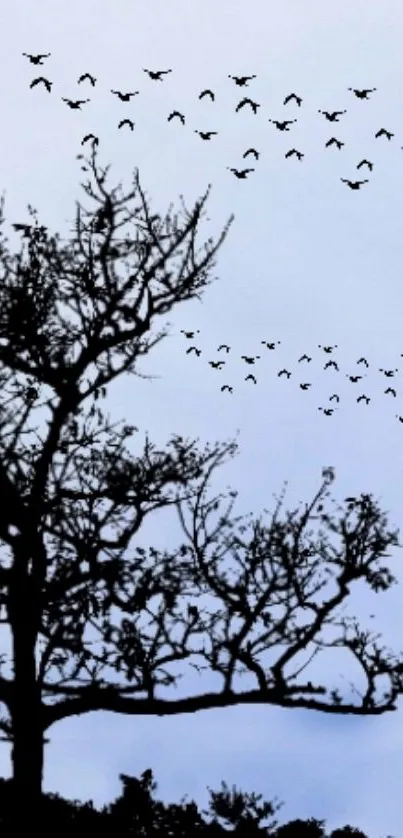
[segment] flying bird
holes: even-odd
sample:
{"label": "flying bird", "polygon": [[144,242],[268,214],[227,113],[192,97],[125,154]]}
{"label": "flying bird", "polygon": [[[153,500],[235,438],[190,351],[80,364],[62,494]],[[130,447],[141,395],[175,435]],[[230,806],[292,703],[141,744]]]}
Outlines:
{"label": "flying bird", "polygon": [[302,383],[299,385],[301,389],[305,391],[311,386],[312,386],[311,383]]}
{"label": "flying bird", "polygon": [[189,354],[194,351],[198,358],[199,357],[201,353],[201,350],[194,346],[190,346],[186,351],[186,354]]}
{"label": "flying bird", "polygon": [[256,149],[252,148],[250,148],[243,154],[243,158],[246,158],[249,154],[253,154],[256,160],[260,159],[259,158],[259,153]]}
{"label": "flying bird", "polygon": [[198,98],[199,98],[199,101],[207,95],[211,97],[209,98],[213,101],[215,100],[215,96],[214,92],[209,89],[204,89],[200,94]]}
{"label": "flying bird", "polygon": [[255,360],[260,359],[260,356],[246,356],[244,355],[240,357],[245,360],[246,363],[250,364],[254,364],[255,362]]}
{"label": "flying bird", "polygon": [[[261,343],[265,345],[268,349],[273,350],[275,349],[275,342],[269,342],[262,340]],[[281,342],[282,341],[277,341],[278,346]]]}
{"label": "flying bird", "polygon": [[97,79],[89,73],[88,72],[81,75],[78,80],[78,84],[79,84],[86,80],[89,80],[92,86],[94,87],[96,83]]}
{"label": "flying bird", "polygon": [[257,383],[256,378],[253,374],[247,374],[249,375],[245,377],[245,381],[252,380],[255,384]]}
{"label": "flying bird", "polygon": [[329,112],[321,110],[318,110],[318,112],[323,114],[326,118],[328,121],[335,122],[339,122],[339,118],[338,120],[337,117],[347,112],[346,110],[340,111]]}
{"label": "flying bird", "polygon": [[334,408],[330,409],[322,408],[324,407],[320,407],[317,409],[323,411],[325,415],[330,416],[333,414],[334,410]]}
{"label": "flying bird", "polygon": [[368,99],[368,94],[376,91],[376,88],[370,89],[361,89],[363,90],[356,89],[349,87],[348,90],[354,92],[354,93],[357,98],[364,99]]}
{"label": "flying bird", "polygon": [[357,361],[357,364],[364,363],[368,369],[368,362],[366,358],[362,357]]}
{"label": "flying bird", "polygon": [[221,368],[225,363],[225,361],[210,361],[208,362],[211,367],[217,369],[221,369]]}
{"label": "flying bird", "polygon": [[294,99],[299,107],[300,107],[302,102],[302,98],[298,96],[294,93],[292,93],[285,97],[283,104],[286,105],[290,100]]}
{"label": "flying bird", "polygon": [[326,142],[325,147],[329,147],[333,144],[336,144],[338,149],[340,150],[345,144],[345,143],[341,141],[334,137],[332,137]]}
{"label": "flying bird", "polygon": [[28,57],[31,63],[36,65],[40,65],[44,63],[42,59],[49,57],[50,57],[51,53],[45,54],[40,54],[34,55],[23,52],[22,55]]}
{"label": "flying bird", "polygon": [[396,392],[393,388],[389,387],[383,392],[386,394],[391,393],[395,398],[396,396]]}
{"label": "flying bird", "polygon": [[176,110],[171,112],[167,119],[167,121],[171,121],[174,117],[178,117],[184,126],[185,122],[185,116],[181,113],[178,111]]}
{"label": "flying bird", "polygon": [[142,70],[147,73],[151,79],[155,80],[159,80],[162,81],[162,75],[164,75],[172,72],[172,69],[166,70],[153,71],[146,69]]}
{"label": "flying bird", "polygon": [[123,92],[115,90],[111,90],[112,93],[118,96],[121,101],[123,101],[128,102],[132,96],[139,94],[139,91],[123,93]]}
{"label": "flying bird", "polygon": [[233,388],[231,386],[227,385],[223,385],[221,388],[221,391],[225,391],[226,390],[230,392],[231,393],[233,392]]}
{"label": "flying bird", "polygon": [[298,160],[302,160],[302,159],[304,156],[305,155],[296,149],[294,148],[290,150],[285,154],[285,158],[288,158],[292,156],[292,155],[296,155],[298,159]]}
{"label": "flying bird", "polygon": [[356,168],[359,169],[364,165],[368,165],[367,166],[371,172],[373,169],[373,163],[365,159],[363,159],[357,166]]}
{"label": "flying bird", "polygon": [[81,105],[90,101],[89,99],[83,100],[72,100],[62,97],[62,100],[67,103],[68,106],[72,109],[80,109],[81,111]]}
{"label": "flying bird", "polygon": [[54,83],[43,77],[38,77],[33,80],[30,85],[30,88],[32,88],[40,83],[44,84],[49,93],[50,91],[51,93],[51,86]]}
{"label": "flying bird", "polygon": [[299,358],[298,362],[302,362],[304,360],[308,361],[306,362],[311,362],[311,360],[313,359],[305,354]]}
{"label": "flying bird", "polygon": [[195,334],[196,333],[200,333],[200,330],[195,331],[197,332],[191,331],[180,330],[183,335],[188,339],[193,339]]}
{"label": "flying bird", "polygon": [[203,140],[210,140],[213,135],[217,135],[218,132],[216,131],[212,131],[204,132],[197,130],[195,130],[195,133],[198,133]]}
{"label": "flying bird", "polygon": [[238,77],[238,76],[229,75],[228,77],[234,80],[236,85],[239,86],[248,86],[248,81],[252,80],[256,78],[256,75]]}
{"label": "flying bird", "polygon": [[81,145],[83,145],[90,140],[92,140],[94,145],[99,145],[99,138],[92,133],[91,133],[84,136],[81,142]]}
{"label": "flying bird", "polygon": [[247,97],[244,97],[238,104],[235,109],[236,113],[246,105],[249,104],[255,114],[257,113],[257,108],[261,106],[260,105]]}
{"label": "flying bird", "polygon": [[330,354],[333,350],[333,349],[337,348],[338,345],[330,346],[331,345],[327,346],[318,345],[318,348],[322,348],[325,353]]}
{"label": "flying bird", "polygon": [[277,129],[283,131],[285,130],[288,131],[290,130],[288,126],[293,123],[297,121],[296,119],[292,120],[289,120],[281,121],[269,119],[268,121],[273,123],[274,124],[275,124]]}
{"label": "flying bird", "polygon": [[382,128],[375,134],[375,138],[377,138],[383,135],[387,136],[388,140],[392,140],[390,139],[395,135],[391,132],[390,132],[383,128]]}
{"label": "flying bird", "polygon": [[122,128],[124,125],[128,125],[130,128],[132,132],[134,128],[134,123],[131,119],[127,118],[126,118],[122,120],[121,120],[118,125],[118,129]]}
{"label": "flying bird", "polygon": [[356,401],[358,403],[364,399],[366,402],[367,405],[371,399],[364,394],[362,394],[362,395],[358,397]]}
{"label": "flying bird", "polygon": [[341,181],[347,183],[350,188],[354,190],[358,190],[364,183],[368,183],[369,182],[367,179],[362,181],[351,181],[347,179],[341,177]]}
{"label": "flying bird", "polygon": [[333,367],[338,371],[339,371],[339,368],[337,364],[338,363],[333,360],[330,361],[329,361],[324,365],[324,369],[326,369],[332,366]]}
{"label": "flying bird", "polygon": [[288,380],[291,374],[292,373],[285,369],[282,370],[278,372],[278,377],[280,377],[283,375],[287,375],[287,378]]}
{"label": "flying bird", "polygon": [[217,351],[222,351],[220,350],[225,349],[227,353],[227,355],[230,350],[230,347],[227,345],[223,344],[219,346]]}
{"label": "flying bird", "polygon": [[236,168],[227,167],[228,170],[234,173],[235,176],[239,179],[245,179],[247,176],[249,172],[251,172],[256,171],[252,168],[240,170],[234,169]]}

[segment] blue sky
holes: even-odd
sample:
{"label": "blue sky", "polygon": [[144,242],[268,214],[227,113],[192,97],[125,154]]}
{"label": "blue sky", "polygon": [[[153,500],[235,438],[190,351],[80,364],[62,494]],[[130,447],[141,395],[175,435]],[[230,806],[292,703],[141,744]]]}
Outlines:
{"label": "blue sky", "polygon": [[[321,482],[322,466],[333,465],[337,477],[330,490],[335,501],[362,492],[372,493],[388,516],[390,529],[400,527],[403,426],[395,416],[403,413],[401,306],[403,140],[401,43],[403,6],[391,0],[350,0],[266,3],[261,0],[211,2],[77,2],[64,3],[19,1],[3,9],[0,87],[3,120],[0,184],[6,195],[5,224],[28,220],[27,202],[37,208],[40,221],[67,238],[73,223],[76,199],[91,207],[79,184],[86,177],[76,159],[83,135],[92,131],[100,138],[99,163],[111,166],[108,183],[129,190],[136,165],[153,210],[164,216],[171,202],[180,214],[180,193],[189,208],[213,184],[199,240],[217,238],[232,212],[236,216],[211,275],[216,278],[200,302],[184,303],[155,327],[170,323],[170,334],[138,368],[156,379],[128,378],[111,385],[107,407],[113,419],[127,419],[140,428],[133,451],[139,454],[146,429],[155,443],[163,446],[174,433],[200,439],[200,444],[238,437],[239,455],[215,473],[211,495],[230,487],[240,490],[234,515],[273,509],[286,479],[285,511],[312,499]],[[372,835],[402,834],[401,787],[403,776],[401,711],[374,718],[331,716],[310,711],[253,706],[166,717],[121,717],[101,712],[62,722],[51,729],[44,774],[44,789],[101,806],[115,798],[120,788],[118,772],[136,775],[151,766],[163,801],[178,801],[185,793],[204,808],[208,800],[207,786],[217,791],[222,781],[284,801],[278,819],[325,817],[328,830],[349,822]],[[383,642],[398,653],[402,648],[402,585],[376,596],[357,584],[346,607],[365,627],[382,632]],[[331,649],[312,666],[309,674],[349,695],[348,682],[362,683],[350,656]],[[174,514],[162,513],[144,526],[139,544],[174,547],[181,535]],[[175,698],[219,687],[214,677],[189,669],[178,683]],[[227,75],[257,75],[245,92],[261,105],[256,116],[247,107],[236,113],[235,107],[244,94]],[[186,355],[187,342],[180,329],[196,330],[201,356]],[[223,371],[209,367],[222,342],[232,346]],[[326,357],[318,345],[333,345],[340,372],[323,368]],[[258,384],[248,381],[243,355],[261,355],[254,368]],[[0,742],[0,772],[10,776],[10,747]],[[149,79],[142,68],[174,69],[160,84]],[[34,68],[21,53],[52,53],[41,68]],[[85,98],[92,100],[79,111],[71,111],[60,97]],[[141,91],[129,104],[120,102],[109,89]],[[279,132],[268,119],[298,119],[288,133]],[[30,90],[31,79],[43,74],[54,83],[50,94],[40,85]],[[237,180],[226,167],[255,167],[246,181]],[[391,571],[403,582],[399,548],[390,557]],[[334,126],[317,110],[348,110]],[[391,382],[378,369],[398,369],[393,381],[397,396],[383,392]],[[341,397],[331,417],[317,409],[327,406],[333,391]],[[76,81],[87,70],[98,78],[94,90]],[[378,89],[362,102],[347,87]],[[341,178],[370,180],[358,191],[351,191]],[[293,90],[303,98],[302,107],[282,101]],[[331,135],[346,143],[341,150],[324,147]],[[292,146],[305,153],[302,161],[283,157]],[[251,145],[261,152],[258,162],[241,156]],[[176,108],[186,115],[186,125],[166,117]],[[205,87],[215,90],[216,102],[197,98]],[[134,131],[116,126],[126,115],[135,121]],[[355,168],[364,157],[374,163],[373,172]],[[392,140],[374,135],[382,126],[395,134]],[[194,130],[219,132],[207,143]],[[313,357],[308,369],[297,361],[304,352]],[[260,341],[282,341],[272,353]],[[289,380],[276,374],[283,366],[293,372]],[[362,355],[368,359],[368,370],[356,364]],[[372,399],[369,403],[355,401],[362,392]],[[298,386],[303,380],[313,384],[305,393]],[[226,382],[233,386],[233,394],[219,390]],[[354,385],[347,376],[366,375]]]}

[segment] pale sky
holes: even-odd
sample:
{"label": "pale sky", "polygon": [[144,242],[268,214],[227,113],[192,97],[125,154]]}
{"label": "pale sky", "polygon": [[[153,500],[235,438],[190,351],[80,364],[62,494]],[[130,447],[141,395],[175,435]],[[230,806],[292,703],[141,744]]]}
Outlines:
{"label": "pale sky", "polygon": [[[390,530],[400,527],[403,424],[395,416],[403,414],[401,304],[403,178],[402,51],[403,6],[396,0],[339,0],[338,4],[228,0],[128,2],[51,2],[4,4],[2,19],[2,71],[0,78],[3,119],[0,185],[5,194],[6,229],[17,246],[10,224],[28,220],[27,203],[37,208],[40,222],[67,238],[74,222],[76,200],[91,207],[79,183],[86,179],[77,160],[83,136],[91,131],[99,137],[99,164],[111,166],[107,184],[130,190],[135,166],[154,213],[164,216],[171,202],[181,218],[180,193],[189,209],[212,184],[198,242],[218,237],[231,214],[236,216],[210,275],[217,278],[202,298],[176,308],[155,330],[170,322],[170,334],[138,368],[157,377],[151,380],[123,377],[111,387],[106,405],[114,419],[126,419],[139,427],[137,455],[146,432],[162,448],[175,433],[206,443],[234,439],[238,430],[239,455],[216,472],[209,494],[233,488],[240,490],[234,514],[272,510],[287,479],[284,513],[312,499],[321,482],[322,467],[332,465],[336,472],[331,495],[340,504],[346,496],[371,492],[387,514]],[[158,784],[157,797],[176,803],[186,794],[204,808],[209,800],[207,786],[218,791],[221,781],[284,803],[277,816],[280,824],[294,818],[325,818],[327,831],[349,823],[375,836],[402,835],[403,741],[400,703],[398,711],[373,718],[340,716],[262,706],[240,707],[160,718],[96,713],[64,721],[49,730],[43,789],[102,806],[120,792],[119,771],[137,776],[150,766]],[[382,642],[397,654],[403,649],[401,584],[378,596],[356,585],[345,612],[357,616],[363,627],[382,632]],[[312,665],[308,676],[350,695],[349,680],[359,688],[364,682],[350,655],[329,649]],[[173,510],[146,522],[139,544],[173,548],[181,536]],[[215,677],[186,670],[171,698],[220,687]],[[207,362],[224,356],[216,350],[224,342],[232,347],[223,370],[212,369]],[[200,357],[184,352],[190,345],[180,330],[200,330],[194,342],[202,351]],[[0,771],[10,776],[10,747],[0,742]],[[322,369],[329,357],[317,346],[338,345],[332,354],[340,369]],[[399,548],[391,552],[390,569],[403,582]],[[151,80],[142,69],[173,69],[160,83]],[[22,53],[51,53],[40,68],[32,65]],[[245,94],[261,105],[256,116],[249,107],[234,111]],[[256,75],[247,88],[237,88],[228,75]],[[70,109],[60,97],[90,99],[79,112]],[[129,103],[121,102],[109,90],[140,91]],[[40,84],[30,90],[31,79],[43,75],[53,83],[51,94]],[[344,111],[339,122],[331,123],[317,110]],[[254,168],[246,180],[238,180],[227,168]],[[268,120],[298,119],[285,133]],[[339,179],[370,180],[355,192]],[[362,101],[348,88],[377,88]],[[97,78],[95,87],[76,80],[87,71]],[[185,124],[166,118],[175,108],[185,114]],[[282,102],[291,91],[302,97],[302,105]],[[205,87],[215,91],[215,101],[197,98]],[[250,146],[261,152],[258,160],[241,157]],[[134,130],[116,127],[125,116],[134,120]],[[324,145],[333,135],[346,144],[340,149]],[[303,152],[303,160],[284,156],[291,147]],[[261,356],[251,369],[240,356]],[[194,131],[218,131],[205,142]],[[272,353],[260,341],[282,341]],[[373,170],[356,166],[363,158],[373,163]],[[297,363],[303,352],[312,357],[312,363]],[[374,138],[381,127],[395,136]],[[292,372],[290,379],[276,375],[283,367]],[[391,379],[378,370],[398,370]],[[258,383],[243,380],[253,370]],[[317,409],[336,407],[329,417]],[[305,393],[299,386],[303,381],[313,384]],[[227,382],[234,393],[220,391]],[[353,384],[348,375],[364,376]],[[364,355],[370,366],[356,363]]]}

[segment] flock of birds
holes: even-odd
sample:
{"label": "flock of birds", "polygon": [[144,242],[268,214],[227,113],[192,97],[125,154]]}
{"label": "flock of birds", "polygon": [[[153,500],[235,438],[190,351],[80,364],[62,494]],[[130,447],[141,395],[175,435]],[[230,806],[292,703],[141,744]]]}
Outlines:
{"label": "flock of birds", "polygon": [[[261,105],[245,95],[237,104],[235,111],[238,112],[247,106],[256,114]],[[269,118],[269,122],[275,125],[276,129],[283,132],[289,132],[292,124],[297,122],[297,118],[280,120]],[[339,123],[339,118],[346,113],[346,109],[333,111],[321,110],[317,111],[330,123]],[[256,79],[256,75],[242,76],[228,75],[238,88],[244,88],[249,86],[249,82]],[[255,169],[250,167],[242,168],[226,167],[236,178],[245,180]],[[171,73],[173,69],[163,70],[156,70],[144,69],[151,80],[162,82],[164,76]],[[126,92],[118,90],[110,90],[112,94],[118,97],[121,102],[130,103],[132,97],[139,95],[140,91]],[[81,110],[81,106],[90,102],[90,99],[69,99],[65,97],[61,97],[68,107],[73,110]],[[357,191],[365,184],[369,182],[368,178],[360,180],[352,180],[344,177],[339,179],[352,190]],[[31,81],[30,89],[42,84],[47,91],[51,92],[53,82],[43,76],[38,76]],[[371,94],[375,92],[377,88],[360,89],[348,88],[359,100],[367,100]],[[22,53],[34,65],[42,65],[44,60],[50,57],[52,53],[42,54],[34,54]],[[77,84],[86,84],[95,87],[97,80],[90,72],[84,72],[78,79]],[[284,107],[293,101],[299,109],[303,101],[302,97],[293,92],[284,97]],[[340,151],[346,143],[332,135],[325,144],[326,148],[335,147]],[[396,135],[382,126],[375,133],[375,139],[384,137],[389,141]],[[285,154],[286,160],[294,157],[302,161],[305,154],[293,146]],[[185,126],[185,116],[180,110],[173,110],[167,117],[168,122],[177,119]],[[210,141],[212,137],[219,133],[214,130],[205,131],[194,129],[203,141]],[[210,88],[200,91],[199,100],[207,98],[213,103],[215,99],[215,93]],[[125,117],[118,122],[118,129],[127,126],[133,132],[135,124],[132,119]],[[366,166],[371,173],[375,163],[365,158],[356,164],[357,171]],[[256,162],[261,154],[256,148],[252,147],[247,149],[243,155],[243,159],[253,156]],[[84,145],[90,141],[97,146],[100,139],[92,133],[84,135],[81,144]]]}
{"label": "flock of birds", "polygon": [[[209,366],[214,370],[219,371],[224,370],[226,363],[225,357],[231,352],[231,346],[222,343],[217,349],[217,353],[221,353],[216,359],[208,361]],[[333,357],[329,358],[338,345],[318,345],[328,359],[323,366],[324,371],[332,369],[339,374],[340,370],[339,364]],[[339,405],[340,395],[334,391],[329,398],[329,406],[319,406],[318,410],[326,416],[332,416],[336,408],[330,404],[334,402]],[[239,359],[245,362],[246,367],[254,366],[257,361],[261,360],[261,355],[243,355]],[[352,374],[346,374],[346,378],[354,385],[363,380],[366,374],[360,374],[356,371]],[[398,368],[390,369],[378,368],[378,372],[382,373],[384,377],[389,380],[393,378],[398,371]],[[200,357],[202,353],[201,349],[193,343],[186,350],[186,355]],[[262,340],[261,345],[273,352],[282,341],[270,341]],[[372,398],[362,391],[356,398],[357,403],[368,405]],[[195,335],[200,333],[200,330],[192,331],[180,330],[187,341],[195,341]],[[397,393],[395,387],[388,384],[384,391],[385,396],[397,398]],[[285,377],[288,381],[292,374],[290,370],[283,368],[277,371],[277,378]],[[310,364],[313,357],[304,353],[298,358],[298,364]],[[355,364],[361,368],[369,369],[369,361],[364,357],[360,357]],[[243,379],[257,385],[257,378],[254,373],[250,372]],[[313,382],[303,381],[298,384],[302,391],[308,391]],[[222,383],[221,392],[233,393],[233,386],[227,383]],[[403,424],[403,415],[395,415],[398,420]],[[225,353],[224,359],[222,353]]]}
{"label": "flock of birds", "polygon": [[[238,103],[235,112],[248,107],[256,114],[261,105],[245,95]],[[340,403],[340,394],[334,393],[329,397],[329,406],[318,406],[325,416],[332,416],[336,408],[331,403]],[[329,123],[338,123],[340,117],[347,113],[345,109],[333,111],[318,110]],[[128,92],[112,89],[111,94],[117,97],[122,102],[127,103],[141,92],[137,90]],[[297,119],[269,120],[279,131],[288,132]],[[238,88],[245,88],[257,75],[242,76],[228,75]],[[53,82],[42,75],[31,80],[30,89],[42,84],[50,94]],[[88,103],[90,99],[71,99],[60,97],[71,110],[81,110],[81,106]],[[151,80],[162,82],[164,76],[170,74],[173,70],[156,70],[144,69]],[[33,65],[42,65],[44,60],[50,57],[51,53],[43,54],[33,54],[23,53]],[[348,88],[359,100],[367,100],[376,88],[360,89]],[[85,83],[95,88],[97,80],[91,73],[85,72],[76,80],[79,85]],[[216,371],[222,371],[227,362],[220,354],[215,360],[208,360],[209,366]],[[293,92],[286,96],[283,103],[284,107],[293,101],[299,109],[302,104],[302,97]],[[231,167],[226,167],[239,179],[245,179],[255,168],[238,169]],[[340,178],[352,190],[358,190],[369,179],[355,180]],[[340,151],[345,144],[339,139],[332,135],[325,144],[326,149],[334,146]],[[185,114],[175,109],[167,117],[168,122],[177,119],[185,126]],[[261,359],[260,355],[250,356],[242,354],[241,359],[249,368]],[[389,141],[396,135],[381,126],[375,134],[376,139],[383,136]],[[207,98],[214,103],[216,94],[210,88],[200,91],[199,100]],[[294,156],[300,161],[304,158],[304,154],[296,148],[291,148],[285,154],[286,160]],[[331,357],[324,365],[323,370],[331,369],[340,373],[338,362]],[[186,355],[200,357],[202,350],[192,343],[186,350]],[[219,132],[195,130],[203,141],[208,141]],[[83,145],[90,141],[97,146],[100,139],[90,132],[84,136],[81,143]],[[120,120],[118,126],[119,130],[126,125],[133,131],[135,122],[127,117]],[[365,165],[371,173],[375,164],[369,160],[363,159],[357,163],[357,171]],[[365,375],[347,373],[346,378],[356,385],[363,379]],[[269,342],[262,339],[261,344],[268,350],[273,351],[282,341]],[[253,155],[255,160],[259,160],[259,151],[252,147],[245,151],[243,159]],[[369,404],[371,398],[363,391],[356,398],[357,403]],[[277,372],[277,378],[285,377],[288,381],[293,373],[284,367]],[[393,378],[398,369],[388,370],[380,368],[379,371],[388,379]],[[398,397],[394,386],[387,386],[384,391],[385,395],[394,398]],[[304,353],[298,360],[298,364],[311,364],[312,357]],[[181,330],[187,340],[193,341],[198,332]],[[221,392],[233,393],[233,385],[224,382],[221,386]],[[226,344],[221,344],[216,352],[229,354],[232,348]],[[318,346],[328,357],[337,346]],[[256,385],[257,378],[254,372],[249,372],[244,379]],[[298,384],[302,391],[307,391],[313,384],[308,381],[302,381]],[[366,357],[360,357],[356,365],[364,365],[367,370],[369,366]],[[403,416],[396,415],[397,419],[403,423]]]}

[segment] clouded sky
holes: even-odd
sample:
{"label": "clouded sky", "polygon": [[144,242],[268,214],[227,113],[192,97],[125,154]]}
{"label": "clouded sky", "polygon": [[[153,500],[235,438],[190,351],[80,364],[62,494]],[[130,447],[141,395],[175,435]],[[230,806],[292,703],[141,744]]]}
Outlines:
{"label": "clouded sky", "polygon": [[[210,492],[238,488],[237,514],[273,510],[285,480],[289,480],[283,510],[311,500],[320,484],[323,465],[335,467],[332,496],[337,502],[362,492],[372,493],[388,516],[391,530],[400,526],[403,423],[401,305],[403,140],[401,44],[403,9],[397,0],[325,3],[320,0],[241,3],[237,0],[96,2],[72,0],[61,8],[51,0],[23,1],[3,9],[1,90],[3,126],[0,182],[6,198],[6,224],[28,220],[27,202],[37,208],[40,222],[67,238],[73,225],[76,199],[91,207],[79,184],[86,178],[77,159],[83,136],[92,131],[99,137],[99,164],[112,164],[107,183],[129,191],[135,166],[154,213],[181,212],[180,193],[190,209],[211,183],[206,220],[201,224],[200,245],[211,235],[215,241],[232,213],[236,216],[211,272],[215,280],[200,301],[182,304],[156,327],[171,323],[169,335],[138,368],[156,379],[124,378],[111,386],[107,407],[114,419],[129,420],[139,427],[137,454],[146,430],[160,447],[175,433],[209,442],[238,438],[239,455],[216,473]],[[160,718],[96,713],[63,722],[51,729],[44,775],[44,789],[103,806],[120,792],[119,772],[136,775],[151,766],[164,801],[177,801],[186,793],[204,808],[208,801],[207,785],[217,790],[222,782],[284,801],[278,819],[325,817],[328,830],[349,822],[375,835],[402,834],[401,787],[403,776],[401,710],[374,718],[337,716],[256,705]],[[363,626],[382,632],[383,642],[397,653],[402,649],[402,586],[377,596],[356,585],[346,612],[359,617]],[[312,667],[309,675],[351,697],[348,682],[361,686],[360,675],[349,655],[330,649]],[[173,548],[181,534],[173,513],[145,525],[140,544]],[[216,679],[187,670],[173,698],[220,687]],[[9,745],[0,745],[0,770],[10,776]],[[161,82],[152,81],[142,68],[173,69]],[[390,568],[402,582],[400,549],[391,551]],[[238,88],[228,75],[256,75],[247,88]],[[52,53],[39,68],[21,53]],[[110,90],[140,91],[130,102],[121,102]],[[91,99],[78,110],[71,110],[61,97]],[[260,105],[255,115],[249,106],[234,110],[245,94]],[[31,79],[43,75],[53,83],[50,94],[41,83],[30,90]],[[180,329],[196,331],[197,357]],[[243,181],[226,168],[254,168]],[[347,88],[377,88],[364,100]],[[284,132],[268,120],[298,120]],[[96,86],[76,81],[85,71],[97,77]],[[318,111],[346,111],[333,123]],[[175,108],[185,115],[185,122],[166,119]],[[353,191],[342,179],[369,181]],[[302,98],[301,106],[284,98],[293,91]],[[208,87],[215,92],[215,101],[198,95]],[[194,131],[217,131],[208,142]],[[134,121],[134,130],[117,124],[126,117]],[[226,361],[222,370],[208,365],[219,358]],[[258,159],[243,154],[251,146],[259,152]],[[241,356],[259,356],[252,368]],[[284,157],[293,147],[305,156]],[[332,136],[344,144],[325,147]],[[382,127],[394,135],[374,137]],[[261,342],[280,342],[272,351]],[[339,369],[324,366],[332,357]],[[335,346],[332,354],[318,347]],[[313,360],[297,362],[304,353]],[[277,376],[284,367],[291,375]]]}

